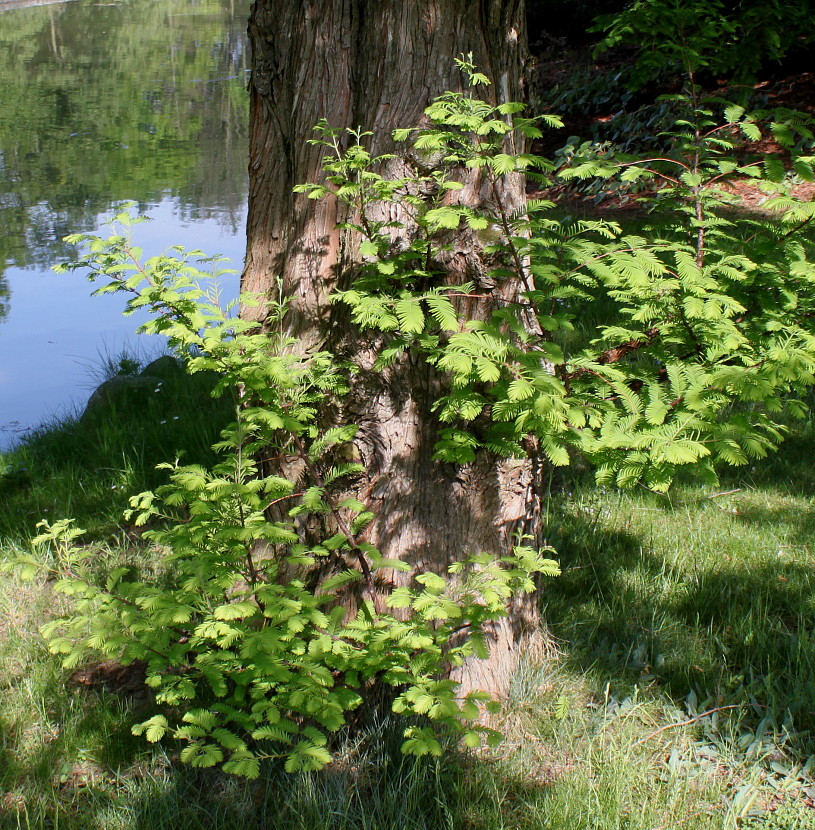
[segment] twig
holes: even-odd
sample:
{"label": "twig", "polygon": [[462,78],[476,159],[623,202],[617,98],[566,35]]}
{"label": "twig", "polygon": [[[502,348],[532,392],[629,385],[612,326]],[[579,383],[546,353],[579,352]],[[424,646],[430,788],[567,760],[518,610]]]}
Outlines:
{"label": "twig", "polygon": [[[351,548],[351,552],[358,559],[365,583],[376,611],[381,611],[381,606],[375,588],[373,576],[369,563],[360,545],[360,540],[352,531],[337,507],[329,501],[329,507],[340,531],[346,538]],[[304,443],[298,434],[294,432],[293,439],[300,457],[313,479],[321,489],[325,489],[326,485],[324,479],[308,456]]]}
{"label": "twig", "polygon": [[295,493],[290,493],[272,500],[263,508],[264,512],[273,506],[285,500],[289,499],[302,497],[305,494],[302,492],[293,492]]}
{"label": "twig", "polygon": [[[779,243],[785,241],[790,236],[798,232],[811,222],[815,216],[810,216],[784,234],[776,241]],[[746,245],[755,239],[758,234],[757,231],[747,239],[744,243]]]}
{"label": "twig", "polygon": [[717,493],[711,495],[706,497],[709,500],[715,499],[721,497],[735,494],[741,492],[743,488],[737,488]]}
{"label": "twig", "polygon": [[660,734],[668,730],[692,724],[714,713],[726,710],[733,709],[742,708],[742,704],[732,704],[713,708],[684,721],[679,722],[666,725],[649,734],[633,743],[632,747],[637,746],[646,742]]}

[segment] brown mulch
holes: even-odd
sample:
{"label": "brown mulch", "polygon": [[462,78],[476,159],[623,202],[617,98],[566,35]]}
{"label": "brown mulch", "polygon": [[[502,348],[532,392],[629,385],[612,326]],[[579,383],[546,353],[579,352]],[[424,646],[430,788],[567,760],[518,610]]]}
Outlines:
{"label": "brown mulch", "polygon": [[[565,82],[577,72],[587,70],[613,78],[633,59],[630,50],[616,49],[594,57],[588,44],[570,48],[565,42],[553,49],[540,45],[535,72],[534,86],[539,98],[545,101],[549,90]],[[787,108],[815,117],[815,71],[785,72],[779,69],[774,75],[753,85],[756,109]],[[580,216],[601,216],[611,211],[634,218],[643,214],[637,198],[648,194],[618,192],[605,194],[599,199],[596,195],[582,196],[573,186],[558,184],[543,191],[531,187],[530,197],[551,199]],[[592,116],[574,115],[566,119],[564,129],[555,131],[545,131],[543,139],[535,142],[534,151],[549,157],[564,144],[566,136],[574,135],[589,138],[593,124],[611,121],[617,113],[601,112]],[[728,184],[725,189],[738,198],[738,207],[748,211],[760,211],[767,196],[748,178]],[[680,78],[661,87],[645,88],[636,94],[632,107],[655,100],[661,94],[679,92]],[[748,154],[778,154],[785,162],[788,156],[771,138],[758,142],[746,142],[743,149]],[[793,187],[793,198],[809,201],[815,198],[815,183],[804,182]],[[709,91],[724,99],[738,90],[720,79]]]}

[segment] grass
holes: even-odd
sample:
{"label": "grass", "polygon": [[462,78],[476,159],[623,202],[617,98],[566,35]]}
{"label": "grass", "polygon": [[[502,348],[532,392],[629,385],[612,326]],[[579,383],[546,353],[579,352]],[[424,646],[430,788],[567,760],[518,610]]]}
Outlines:
{"label": "grass", "polygon": [[[815,601],[812,550],[815,521],[812,425],[803,425],[772,460],[730,473],[716,493],[687,481],[665,498],[642,490],[627,493],[599,491],[579,468],[553,481],[546,518],[549,540],[559,551],[564,576],[547,583],[540,601],[560,654],[538,663],[528,660],[518,673],[501,727],[507,738],[498,750],[465,754],[451,746],[443,758],[417,762],[398,753],[401,726],[384,717],[338,747],[336,762],[320,774],[292,776],[269,764],[255,783],[180,766],[173,743],[151,746],[129,732],[149,703],[141,684],[104,672],[73,677],[45,650],[36,629],[64,603],[45,582],[22,584],[6,572],[0,582],[0,827],[129,830],[146,828],[370,830],[806,830],[815,827],[813,768],[815,713]],[[101,550],[151,568],[147,554],[119,518],[128,494],[156,484],[155,462],[178,455],[207,463],[209,446],[231,407],[210,401],[211,379],[181,377],[140,398],[122,399],[97,416],[45,427],[3,460],[1,546],[7,557],[25,548],[38,518],[74,515]]]}
{"label": "grass", "polygon": [[[0,516],[0,541],[24,543],[31,535],[37,520],[71,515],[97,539],[105,539],[121,530],[121,516],[131,495],[154,487],[167,477],[155,469],[157,464],[179,458],[186,463],[211,463],[214,457],[210,446],[217,440],[221,429],[231,420],[234,409],[228,398],[212,398],[215,377],[206,373],[191,375],[165,371],[165,376],[156,378],[156,383],[128,387],[127,383],[94,409],[57,422],[43,424],[12,451],[0,457],[0,496],[6,505]],[[144,366],[136,359],[119,357],[98,380],[127,376],[137,380]]]}
{"label": "grass", "polygon": [[648,494],[599,493],[589,487],[558,498],[550,517],[551,541],[560,552],[565,575],[544,600],[554,633],[569,643],[567,663],[575,670],[601,679],[613,671],[621,684],[645,683],[681,700],[693,694],[701,706],[740,694],[756,709],[763,709],[802,734],[795,738],[802,752],[812,750],[808,734],[815,726],[815,655],[812,645],[815,604],[812,546],[815,518],[807,454],[811,439],[809,431],[790,440],[779,455],[760,468],[729,479],[717,494],[687,484],[666,498]]}

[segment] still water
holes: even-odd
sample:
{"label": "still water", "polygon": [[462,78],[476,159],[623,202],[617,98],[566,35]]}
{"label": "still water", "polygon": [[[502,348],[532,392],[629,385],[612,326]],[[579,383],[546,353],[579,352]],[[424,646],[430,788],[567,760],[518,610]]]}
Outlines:
{"label": "still water", "polygon": [[[134,334],[139,318],[122,316],[123,299],[113,296],[91,298],[92,286],[77,273],[54,275],[51,266],[74,255],[61,238],[72,232],[105,232],[101,223],[125,201],[134,201],[151,220],[134,228],[134,240],[149,256],[175,244],[229,256],[239,270],[244,255],[248,102],[245,88],[248,65],[246,26],[249,0],[124,0],[115,3],[84,0],[43,5],[41,0],[0,0],[0,448],[8,447],[26,429],[85,404],[103,355],[117,356],[124,348],[148,356],[163,349],[158,339]],[[237,294],[237,276],[221,284],[226,296]]]}

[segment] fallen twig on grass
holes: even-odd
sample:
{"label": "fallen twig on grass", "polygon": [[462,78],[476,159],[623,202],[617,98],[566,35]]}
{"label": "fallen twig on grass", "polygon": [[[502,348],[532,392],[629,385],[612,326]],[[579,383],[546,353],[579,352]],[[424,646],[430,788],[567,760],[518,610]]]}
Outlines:
{"label": "fallen twig on grass", "polygon": [[737,488],[725,491],[724,491],[707,496],[706,499],[710,500],[725,496],[732,495],[737,493],[742,492],[743,488]]}
{"label": "fallen twig on grass", "polygon": [[708,716],[721,711],[732,709],[741,708],[743,704],[732,704],[713,708],[686,720],[675,723],[665,725],[633,743],[632,747],[642,744],[646,742],[667,730],[692,724]]}

